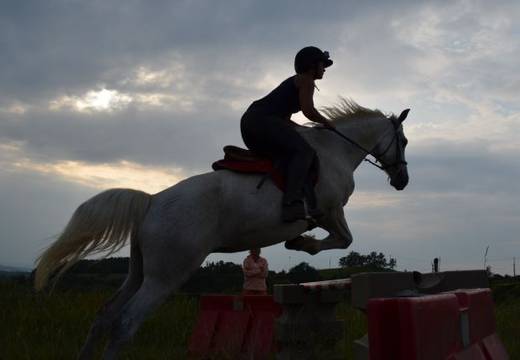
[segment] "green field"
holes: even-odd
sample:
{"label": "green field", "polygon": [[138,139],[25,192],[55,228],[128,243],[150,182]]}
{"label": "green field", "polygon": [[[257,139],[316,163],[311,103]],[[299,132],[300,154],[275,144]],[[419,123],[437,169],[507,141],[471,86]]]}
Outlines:
{"label": "green field", "polygon": [[[14,281],[0,280],[0,360],[19,359],[75,359],[96,312],[103,302],[110,297],[112,291],[57,291],[50,295],[33,293],[29,287]],[[122,357],[124,359],[186,359],[186,345],[196,318],[198,305],[197,298],[183,295],[177,295],[166,302],[143,326]],[[512,359],[520,359],[520,296],[520,285],[507,283],[493,287],[497,303],[496,312],[498,331],[508,350]],[[363,314],[353,309],[346,303],[338,308],[338,317],[346,320],[346,335],[345,344],[347,359],[351,358],[351,345],[353,340],[362,336],[366,331],[366,323]]]}

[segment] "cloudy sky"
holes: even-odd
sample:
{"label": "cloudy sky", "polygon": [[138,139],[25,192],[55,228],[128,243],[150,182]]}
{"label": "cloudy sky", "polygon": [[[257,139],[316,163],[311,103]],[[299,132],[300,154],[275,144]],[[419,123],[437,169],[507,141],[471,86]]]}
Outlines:
{"label": "cloudy sky", "polygon": [[[487,261],[497,273],[512,273],[513,256],[520,263],[520,44],[520,3],[516,1],[272,1],[206,1],[188,0],[150,1],[3,1],[0,16],[0,264],[30,267],[38,254],[63,227],[76,207],[93,195],[110,187],[130,187],[154,193],[194,174],[210,171],[210,163],[221,156],[221,147],[227,144],[243,145],[239,130],[239,118],[250,102],[262,96],[293,72],[293,56],[302,46],[316,45],[329,51],[335,62],[320,83],[315,99],[317,107],[335,104],[340,96],[350,97],[364,106],[395,113],[412,108],[404,129],[410,141],[408,148],[410,183],[404,192],[393,191],[382,172],[366,164],[356,171],[357,188],[345,212],[355,239],[350,249],[360,252],[379,251],[396,258],[400,269],[428,271],[433,257],[441,257],[441,269],[483,268],[485,248],[489,246]],[[289,251],[278,245],[263,250],[273,269],[286,269],[304,260],[319,268],[334,266],[347,251],[330,251],[314,256]],[[211,255],[208,260],[242,261],[244,253],[232,255]]]}

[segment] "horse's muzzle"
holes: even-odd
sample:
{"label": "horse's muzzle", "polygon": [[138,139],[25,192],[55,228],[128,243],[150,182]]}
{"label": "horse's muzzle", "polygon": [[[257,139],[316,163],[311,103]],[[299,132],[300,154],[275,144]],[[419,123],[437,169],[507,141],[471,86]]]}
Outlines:
{"label": "horse's muzzle", "polygon": [[391,178],[390,184],[397,190],[399,191],[404,189],[407,185],[409,180],[409,178],[406,166],[402,166]]}

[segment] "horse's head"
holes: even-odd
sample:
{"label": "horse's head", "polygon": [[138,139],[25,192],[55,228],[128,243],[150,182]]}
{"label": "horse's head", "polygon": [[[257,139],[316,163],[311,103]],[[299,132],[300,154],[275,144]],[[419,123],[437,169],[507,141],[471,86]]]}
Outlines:
{"label": "horse's head", "polygon": [[[339,127],[330,129],[360,151],[364,157],[370,153],[381,165],[365,158],[365,160],[386,172],[390,179],[390,184],[397,190],[403,190],[407,185],[409,181],[405,151],[408,141],[404,135],[402,123],[406,118],[410,109],[404,110],[398,117],[393,115],[389,117],[385,116],[381,111],[367,109],[348,99],[343,99],[339,106],[325,108],[324,112]],[[359,161],[356,166],[363,160],[359,158],[353,162]],[[372,125],[366,123],[369,119]],[[349,124],[354,124],[351,128]]]}
{"label": "horse's head", "polygon": [[408,141],[404,134],[402,123],[408,115],[409,109],[406,109],[401,113],[399,117],[391,116],[389,119],[392,125],[392,129],[388,131],[373,151],[373,153],[378,154],[377,159],[381,162],[382,166],[381,168],[387,173],[390,178],[390,184],[397,190],[402,190],[407,186],[409,179],[405,155],[405,151]]}

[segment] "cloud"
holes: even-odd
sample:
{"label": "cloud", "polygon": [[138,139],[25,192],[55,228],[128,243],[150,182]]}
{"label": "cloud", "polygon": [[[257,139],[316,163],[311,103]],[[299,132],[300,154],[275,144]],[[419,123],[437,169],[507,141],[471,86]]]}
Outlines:
{"label": "cloud", "polygon": [[12,171],[3,169],[0,173],[0,227],[0,263],[27,267],[32,266],[37,256],[54,240],[54,236],[60,233],[69,219],[76,207],[99,191],[66,181],[57,177],[30,171]]}
{"label": "cloud", "polygon": [[[338,95],[351,97],[364,106],[396,113],[409,106],[412,110],[404,128],[410,143],[407,151],[411,183],[404,192],[395,192],[378,169],[363,165],[355,173],[357,188],[346,211],[356,237],[353,250],[380,250],[396,255],[407,267],[428,266],[433,253],[443,257],[443,264],[480,265],[480,248],[493,238],[507,241],[493,250],[497,259],[519,251],[510,241],[520,230],[514,221],[519,208],[513,201],[520,193],[516,180],[519,176],[520,124],[519,24],[520,5],[513,1],[486,2],[482,1],[313,2],[237,1],[226,2],[129,2],[9,2],[0,15],[0,41],[3,51],[0,60],[0,211],[6,215],[0,236],[2,262],[19,257],[15,262],[24,266],[42,243],[36,240],[57,232],[76,205],[104,187],[127,186],[156,191],[188,176],[210,170],[211,162],[221,157],[221,147],[227,144],[242,145],[239,127],[240,117],[251,101],[262,96],[293,72],[293,55],[305,45],[317,45],[330,51],[335,62],[318,85],[314,103],[319,107],[336,103]],[[320,267],[344,253],[330,252],[313,258],[274,247],[266,251],[278,268],[287,266],[289,255],[294,266],[299,258]]]}
{"label": "cloud", "polygon": [[62,109],[68,109],[80,112],[103,111],[112,111],[126,107],[132,100],[132,98],[126,94],[122,94],[115,90],[102,89],[99,91],[90,91],[81,97],[73,96],[62,96],[49,102],[49,109],[56,111]]}
{"label": "cloud", "polygon": [[91,164],[72,161],[66,161],[51,163],[36,163],[29,160],[14,163],[16,169],[22,169],[57,177],[89,187],[100,189],[114,188],[115,187],[132,188],[152,192],[158,192],[175,184],[187,176],[178,169],[172,169],[148,167],[126,161],[122,161],[114,164]]}

